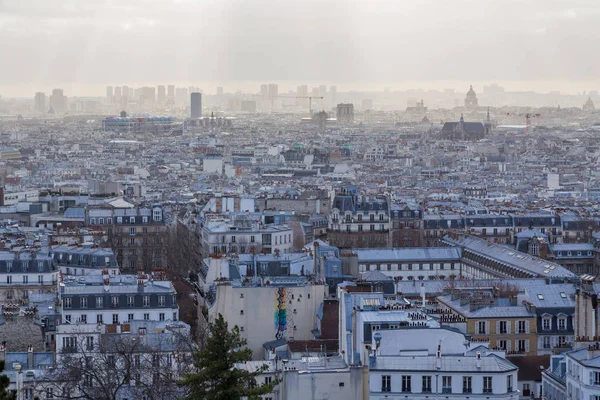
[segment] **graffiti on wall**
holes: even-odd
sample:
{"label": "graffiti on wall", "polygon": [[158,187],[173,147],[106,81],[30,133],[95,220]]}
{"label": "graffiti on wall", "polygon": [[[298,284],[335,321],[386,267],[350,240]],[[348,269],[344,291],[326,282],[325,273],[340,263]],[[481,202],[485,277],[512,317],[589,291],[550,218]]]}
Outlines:
{"label": "graffiti on wall", "polygon": [[286,334],[287,328],[287,303],[286,288],[278,288],[276,292],[276,297],[275,312],[274,316],[276,333],[275,337],[278,339],[284,339]]}

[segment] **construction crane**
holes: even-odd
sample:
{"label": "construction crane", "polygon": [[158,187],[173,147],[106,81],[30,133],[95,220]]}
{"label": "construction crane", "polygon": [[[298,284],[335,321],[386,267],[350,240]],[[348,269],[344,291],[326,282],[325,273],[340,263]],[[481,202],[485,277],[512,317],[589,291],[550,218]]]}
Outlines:
{"label": "construction crane", "polygon": [[[285,95],[276,95],[274,96],[269,96],[269,98],[272,102],[275,98],[287,98],[304,99],[308,99],[309,101],[309,118],[312,118],[313,115],[312,102],[313,99],[322,99],[325,97],[321,96],[307,96]],[[263,97],[263,95],[261,94],[256,94],[255,97]]]}

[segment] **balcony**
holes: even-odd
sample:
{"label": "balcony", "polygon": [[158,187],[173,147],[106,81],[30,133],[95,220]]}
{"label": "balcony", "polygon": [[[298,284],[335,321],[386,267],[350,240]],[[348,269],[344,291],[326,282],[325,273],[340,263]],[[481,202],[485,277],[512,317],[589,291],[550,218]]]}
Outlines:
{"label": "balcony", "polygon": [[452,388],[450,387],[443,387],[442,390],[442,394],[451,394],[452,392]]}

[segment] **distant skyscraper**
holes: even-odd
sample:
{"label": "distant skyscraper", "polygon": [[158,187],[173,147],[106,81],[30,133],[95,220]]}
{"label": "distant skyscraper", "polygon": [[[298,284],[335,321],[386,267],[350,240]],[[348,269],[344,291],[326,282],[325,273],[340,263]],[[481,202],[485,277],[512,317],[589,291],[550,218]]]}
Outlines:
{"label": "distant skyscraper", "polygon": [[201,118],[202,114],[202,94],[198,92],[194,92],[190,94],[190,101],[191,107],[190,105],[191,118],[194,119]]}
{"label": "distant skyscraper", "polygon": [[302,97],[308,96],[308,86],[306,85],[302,85],[297,87],[297,96],[304,96]]}
{"label": "distant skyscraper", "polygon": [[320,85],[319,88],[319,96],[323,96],[322,97],[326,96],[327,92],[327,90],[326,85]]}
{"label": "distant skyscraper", "polygon": [[120,86],[116,86],[114,92],[114,97],[115,103],[120,103],[122,95],[122,90]]}
{"label": "distant skyscraper", "polygon": [[224,90],[223,87],[217,87],[217,94],[218,96],[222,96],[224,94]]}
{"label": "distant skyscraper", "polygon": [[157,88],[157,100],[158,104],[162,106],[163,105],[166,103],[166,93],[165,86],[163,85],[159,85]]}
{"label": "distant skyscraper", "polygon": [[179,106],[183,106],[187,105],[189,100],[188,93],[188,89],[186,88],[176,88],[175,91],[175,104]]}
{"label": "distant skyscraper", "polygon": [[46,96],[45,94],[41,92],[37,92],[35,95],[34,103],[34,107],[35,111],[40,113],[44,113],[47,111],[46,106]]}
{"label": "distant skyscraper", "polygon": [[175,95],[175,86],[173,85],[168,85],[167,90],[167,96],[170,100],[174,101]]}
{"label": "distant skyscraper", "polygon": [[261,98],[266,100],[267,98],[268,100],[268,85],[266,84],[262,84],[261,87]]}
{"label": "distant skyscraper", "polygon": [[114,100],[113,86],[107,86],[106,89],[106,100],[108,104],[112,104]]}
{"label": "distant skyscraper", "polygon": [[269,84],[268,87],[268,95],[269,99],[276,99],[278,96],[278,84]]}
{"label": "distant skyscraper", "polygon": [[335,104],[336,100],[337,91],[337,87],[335,86],[330,86],[330,90],[329,88],[330,94],[330,99],[332,104]]}
{"label": "distant skyscraper", "polygon": [[50,105],[52,109],[55,113],[63,113],[67,111],[67,98],[64,94],[62,89],[53,89],[52,94],[50,97]]}

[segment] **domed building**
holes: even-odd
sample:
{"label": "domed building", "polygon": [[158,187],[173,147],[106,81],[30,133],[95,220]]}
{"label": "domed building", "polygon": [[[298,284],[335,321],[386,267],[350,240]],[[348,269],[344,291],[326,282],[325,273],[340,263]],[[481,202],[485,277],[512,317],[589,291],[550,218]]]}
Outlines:
{"label": "domed building", "polygon": [[468,110],[477,110],[478,108],[478,101],[477,96],[471,85],[469,90],[466,95],[465,102],[465,108]]}
{"label": "domed building", "polygon": [[595,110],[595,106],[593,101],[592,101],[591,97],[588,97],[588,99],[584,105],[582,106],[583,111],[593,111]]}

